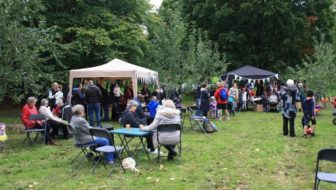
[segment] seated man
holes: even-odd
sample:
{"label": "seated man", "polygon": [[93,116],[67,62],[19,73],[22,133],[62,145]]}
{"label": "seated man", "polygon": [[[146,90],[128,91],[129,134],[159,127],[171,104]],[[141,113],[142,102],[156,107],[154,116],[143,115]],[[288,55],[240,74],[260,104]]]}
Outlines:
{"label": "seated man", "polygon": [[[86,145],[91,144],[94,142],[96,143],[98,147],[107,145],[111,145],[108,139],[104,138],[94,137],[93,141],[89,130],[91,127],[88,122],[84,119],[85,115],[85,109],[83,105],[77,104],[72,109],[73,115],[71,119],[70,125],[73,127],[76,132],[74,135],[74,137],[76,144],[82,144]],[[114,160],[114,154],[112,153],[105,153],[105,159],[107,163],[112,164]]]}
{"label": "seated man", "polygon": [[[177,110],[173,101],[171,100],[167,100],[163,102],[163,106],[158,109],[154,121],[148,126],[140,126],[140,129],[146,131],[151,131],[156,129],[159,125],[164,124],[180,124],[181,122],[180,114],[180,110]],[[177,144],[179,140],[180,135],[180,131],[176,131],[168,133],[164,133],[160,135],[160,141],[164,141],[168,144]],[[173,149],[175,149],[175,145],[170,145],[172,146],[165,146],[165,147],[168,151],[168,160],[173,160],[173,157],[177,155],[176,151]],[[157,132],[155,132],[153,136],[154,143],[157,147]]]}
{"label": "seated man", "polygon": [[[37,100],[33,97],[28,97],[26,105],[22,108],[22,110],[21,119],[25,127],[25,128],[34,129],[40,129],[44,128],[43,125],[42,121],[36,121],[30,120],[30,116],[33,115],[37,115],[38,113],[36,106],[36,102]],[[50,131],[50,129],[49,125],[46,125],[45,131],[46,131],[44,135],[45,136],[44,141],[45,139],[44,143],[47,145],[54,145],[54,144],[51,140],[49,135]]]}
{"label": "seated man", "polygon": [[[130,100],[127,105],[127,107],[125,111],[124,111],[120,120],[121,123],[123,127],[127,127],[128,126],[132,128],[139,128],[143,126],[144,126],[145,123],[143,121],[139,120],[136,112],[138,105],[138,104],[136,101],[132,100]],[[152,135],[150,135],[146,137],[147,144],[147,148],[149,149],[150,153],[156,154],[157,152],[154,147],[153,144],[152,139]]]}
{"label": "seated man", "polygon": [[58,132],[59,128],[62,128],[64,139],[68,139],[69,138],[68,135],[69,133],[67,128],[66,121],[63,120],[56,116],[55,117],[48,106],[48,100],[46,99],[42,99],[41,101],[41,105],[39,109],[39,113],[45,116],[47,120],[47,124],[53,128],[52,133],[51,131],[51,136],[54,137],[58,135]]}

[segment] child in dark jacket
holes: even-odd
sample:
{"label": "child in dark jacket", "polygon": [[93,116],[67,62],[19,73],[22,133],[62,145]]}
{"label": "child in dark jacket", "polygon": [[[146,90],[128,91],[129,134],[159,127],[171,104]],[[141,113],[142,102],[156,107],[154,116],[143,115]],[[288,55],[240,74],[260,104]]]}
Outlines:
{"label": "child in dark jacket", "polygon": [[311,136],[307,132],[310,120],[312,124],[310,130],[311,135],[314,136],[314,129],[316,124],[316,120],[315,115],[316,117],[315,110],[315,103],[313,98],[314,96],[314,92],[310,90],[308,90],[306,94],[307,98],[303,101],[302,106],[303,114],[302,121],[304,128],[304,137]]}

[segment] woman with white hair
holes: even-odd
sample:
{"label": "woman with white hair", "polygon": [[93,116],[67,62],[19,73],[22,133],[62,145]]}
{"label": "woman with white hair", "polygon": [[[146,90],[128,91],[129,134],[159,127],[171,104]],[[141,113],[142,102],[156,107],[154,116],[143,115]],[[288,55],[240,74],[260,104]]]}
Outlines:
{"label": "woman with white hair", "polygon": [[[139,119],[139,117],[136,112],[137,109],[139,104],[138,103],[138,102],[134,100],[130,100],[127,105],[127,107],[125,111],[123,113],[121,117],[120,122],[123,126],[124,127],[139,128],[143,127],[145,123]],[[154,147],[152,139],[152,135],[146,137],[147,144],[147,148],[148,148],[150,153],[155,154],[157,154],[157,152]]]}
{"label": "woman with white hair", "polygon": [[53,114],[48,106],[48,102],[50,102],[46,99],[42,99],[41,102],[40,108],[39,109],[39,113],[45,116],[47,121],[47,123],[50,127],[54,128],[53,129],[50,135],[52,136],[50,137],[54,137],[58,135],[58,132],[59,128],[62,128],[64,139],[68,139],[69,133],[67,127],[68,126],[63,123],[67,121],[65,121],[58,117]]}
{"label": "woman with white hair", "polygon": [[[152,131],[156,129],[159,125],[164,124],[179,124],[181,123],[180,112],[181,111],[177,110],[173,101],[168,99],[169,100],[167,100],[163,102],[163,106],[159,107],[158,107],[156,115],[153,122],[148,126],[141,126],[140,129],[146,131]],[[160,135],[160,138],[165,139],[170,142],[177,142],[179,139],[180,135],[180,131],[174,131],[176,132],[166,133]],[[173,146],[165,146],[165,147],[168,151],[168,160],[173,160],[174,156],[178,155],[177,154],[175,150],[175,145],[171,145]],[[156,147],[157,145],[157,132],[154,132],[153,137],[154,142],[153,142]]]}
{"label": "woman with white hair", "polygon": [[[33,115],[37,115],[38,113],[36,106],[36,101],[37,101],[35,97],[28,97],[26,105],[22,108],[22,110],[21,119],[25,127],[25,128],[34,129],[43,129],[43,121],[37,120],[39,121],[34,120],[30,120],[30,116]],[[48,145],[52,145],[54,144],[51,140],[49,135],[50,131],[50,127],[49,125],[45,125],[45,131],[44,136],[45,144]]]}
{"label": "woman with white hair", "polygon": [[[84,119],[85,115],[85,109],[83,105],[77,104],[72,109],[73,115],[70,122],[71,127],[73,127],[76,132],[74,135],[74,137],[76,144],[92,144],[92,141],[96,143],[98,147],[107,145],[111,145],[108,139],[104,138],[94,137],[94,139],[92,139],[89,129],[92,128],[86,120]],[[112,153],[105,153],[105,158],[106,162],[112,164],[114,160],[114,154]]]}

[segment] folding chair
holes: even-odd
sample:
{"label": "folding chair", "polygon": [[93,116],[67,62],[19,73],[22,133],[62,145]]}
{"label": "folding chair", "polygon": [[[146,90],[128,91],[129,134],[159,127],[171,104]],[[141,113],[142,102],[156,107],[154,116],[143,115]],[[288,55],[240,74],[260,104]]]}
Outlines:
{"label": "folding chair", "polygon": [[180,110],[181,125],[183,131],[184,126],[184,122],[186,114],[187,114],[187,109],[182,107],[178,109]]}
{"label": "folding chair", "polygon": [[320,161],[321,160],[323,161],[336,162],[336,149],[326,148],[328,149],[323,149],[318,152],[317,159],[316,170],[315,177],[314,190],[317,190],[319,185],[320,181],[323,181],[331,183],[336,183],[336,173],[330,173],[321,171],[319,167]]}
{"label": "folding chair", "polygon": [[[24,144],[27,140],[29,141],[30,145],[33,145],[33,140],[31,138],[31,133],[36,133],[36,135],[34,139],[34,142],[36,142],[38,137],[39,132],[40,133],[44,133],[46,132],[45,127],[46,123],[44,121],[43,123],[43,127],[42,129],[38,129],[30,128],[29,124],[27,127],[25,126],[26,137],[25,138],[23,141]],[[35,121],[43,121],[47,118],[44,115],[40,114],[34,114],[30,115],[30,120]],[[43,140],[45,138],[45,134],[44,136]]]}
{"label": "folding chair", "polygon": [[[74,138],[75,142],[74,147],[80,149],[80,151],[71,162],[71,165],[73,165],[76,160],[82,155],[82,156],[76,166],[75,169],[79,168],[78,167],[82,162],[86,157],[90,163],[91,162],[90,157],[94,158],[93,154],[91,157],[90,154],[90,150],[87,149],[93,149],[97,146],[95,142],[92,141],[91,143],[83,143],[80,138],[76,138],[77,135],[76,128],[73,126],[69,125],[69,128],[72,133],[73,134],[75,138]],[[76,139],[81,143],[76,143],[76,141],[75,139]]]}
{"label": "folding chair", "polygon": [[[102,153],[114,153],[117,161],[125,173],[125,170],[122,164],[122,158],[121,153],[123,149],[123,147],[115,145],[114,138],[107,130],[99,128],[90,128],[90,133],[92,137],[93,140],[94,138],[95,137],[99,137],[108,139],[111,145],[109,145],[98,147],[94,150],[99,154],[99,158],[96,162],[92,171],[92,175],[93,174],[102,157]],[[104,161],[103,164],[106,169],[106,165]],[[110,173],[110,177],[112,174],[112,170]]]}
{"label": "folding chair", "polygon": [[[157,133],[158,151],[158,163],[160,164],[161,162],[160,149],[163,144],[163,146],[166,145],[168,146],[173,145],[177,145],[179,150],[179,159],[181,159],[182,147],[182,142],[181,138],[182,126],[179,124],[162,124],[164,125],[159,125],[157,128]],[[164,142],[164,139],[160,139],[160,135],[161,135],[164,133],[171,133],[179,131],[179,138],[177,142],[172,143],[168,144],[167,142]]]}
{"label": "folding chair", "polygon": [[64,120],[68,121],[69,124],[70,122],[72,117],[72,113],[71,106],[69,105],[67,105],[63,107],[61,113],[61,118]]}
{"label": "folding chair", "polygon": [[[189,106],[188,108],[187,106],[187,110],[189,113],[189,123],[192,130],[200,129],[202,132],[206,132],[203,127],[203,124],[206,118],[203,118],[205,117],[195,115],[194,112],[193,107]],[[193,124],[194,122],[194,126]]]}

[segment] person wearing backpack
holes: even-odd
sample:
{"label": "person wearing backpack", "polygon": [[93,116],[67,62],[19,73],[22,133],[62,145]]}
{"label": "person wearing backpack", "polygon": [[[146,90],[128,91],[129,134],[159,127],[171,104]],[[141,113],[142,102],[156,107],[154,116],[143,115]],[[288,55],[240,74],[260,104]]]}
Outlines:
{"label": "person wearing backpack", "polygon": [[[228,91],[224,86],[224,82],[218,82],[217,85],[218,86],[214,94],[214,98],[215,96],[217,103],[217,107],[218,117],[221,121],[221,119],[224,120],[225,116],[228,120],[229,119],[229,115],[227,110],[228,98]],[[222,118],[223,115],[223,119]]]}

